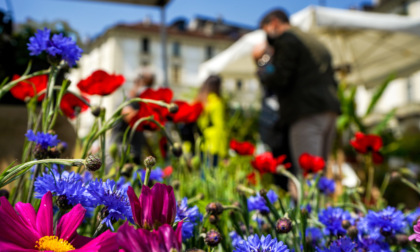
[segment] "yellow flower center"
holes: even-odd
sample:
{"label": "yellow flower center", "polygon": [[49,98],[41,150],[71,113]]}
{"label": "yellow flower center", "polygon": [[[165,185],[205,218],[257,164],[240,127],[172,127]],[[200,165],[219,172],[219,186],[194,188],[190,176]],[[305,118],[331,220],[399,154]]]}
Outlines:
{"label": "yellow flower center", "polygon": [[37,241],[35,247],[37,249],[40,251],[48,251],[61,252],[65,252],[70,251],[75,249],[67,240],[61,239],[60,239],[56,236],[44,236]]}

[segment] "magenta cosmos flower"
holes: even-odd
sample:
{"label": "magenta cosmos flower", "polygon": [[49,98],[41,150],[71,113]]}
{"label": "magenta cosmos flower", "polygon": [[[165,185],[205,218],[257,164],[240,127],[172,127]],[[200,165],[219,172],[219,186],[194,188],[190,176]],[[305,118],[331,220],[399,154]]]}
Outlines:
{"label": "magenta cosmos flower", "polygon": [[415,233],[409,236],[409,239],[410,241],[415,240],[416,242],[420,242],[420,220],[418,220],[416,226],[415,224],[413,228]]}
{"label": "magenta cosmos flower", "polygon": [[173,229],[170,225],[166,224],[161,226],[155,230],[151,231],[143,229],[136,229],[126,223],[122,226],[120,228],[117,234],[117,240],[120,247],[124,251],[129,252],[133,251],[140,252],[170,252],[174,250],[181,251],[182,247],[182,220],[178,225],[175,231]]}
{"label": "magenta cosmos flower", "polygon": [[53,223],[52,196],[51,192],[47,192],[42,198],[38,213],[36,213],[32,205],[28,203],[17,203],[14,209],[5,197],[0,197],[0,225],[3,229],[0,233],[0,245],[1,251],[52,251],[56,252],[61,251],[73,251],[77,252],[100,251],[115,251],[119,248],[115,245],[116,235],[108,230],[96,238],[91,238],[78,235],[76,231],[78,227],[82,222],[86,211],[80,204],[76,205],[70,212],[62,216],[55,230]]}
{"label": "magenta cosmos flower", "polygon": [[142,188],[141,193],[138,199],[132,187],[129,187],[127,193],[131,206],[134,222],[142,228],[150,230],[155,229],[164,224],[172,225],[174,222],[176,214],[176,200],[172,187],[164,184],[156,183],[151,189],[144,185]]}

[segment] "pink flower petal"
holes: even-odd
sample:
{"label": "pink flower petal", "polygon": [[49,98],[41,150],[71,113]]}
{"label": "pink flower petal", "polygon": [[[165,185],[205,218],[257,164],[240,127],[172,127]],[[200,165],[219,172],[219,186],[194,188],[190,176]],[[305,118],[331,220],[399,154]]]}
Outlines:
{"label": "pink flower petal", "polygon": [[144,185],[142,188],[140,198],[140,207],[141,205],[140,217],[141,223],[139,223],[141,227],[149,229],[153,228],[153,199],[152,191],[150,190],[148,186]]}
{"label": "pink flower petal", "polygon": [[[147,252],[147,249],[142,248],[148,245],[150,241],[140,234],[142,229],[136,230],[132,227],[131,227],[126,223],[119,228],[119,229],[116,237],[118,245],[123,249],[128,252],[132,251]],[[140,243],[143,243],[143,246],[140,245]]]}
{"label": "pink flower petal", "polygon": [[80,248],[82,247],[88,243],[95,238],[86,237],[81,235],[76,234],[76,235],[73,240],[70,241],[71,244],[76,248]]}
{"label": "pink flower petal", "polygon": [[127,195],[129,199],[131,207],[133,218],[135,223],[141,226],[141,217],[140,215],[142,207],[141,207],[139,199],[130,185],[127,191]]}
{"label": "pink flower petal", "polygon": [[24,221],[20,218],[11,205],[5,197],[0,197],[0,225],[1,229],[0,236],[0,241],[3,243],[9,243],[14,244],[21,248],[34,248],[36,241],[40,238],[38,234],[35,230],[29,228]]}
{"label": "pink flower petal", "polygon": [[79,249],[75,250],[78,252],[90,252],[94,251],[103,252],[114,252],[118,250],[118,246],[116,238],[116,233],[112,233],[112,232],[108,230],[103,233],[97,237],[93,239],[88,243]]}
{"label": "pink flower petal", "polygon": [[36,214],[35,210],[31,204],[29,203],[25,203],[19,202],[15,204],[15,208],[19,215],[22,220],[26,223],[28,227],[33,229],[36,230]]}
{"label": "pink flower petal", "polygon": [[38,210],[36,222],[37,224],[37,229],[39,233],[42,237],[45,236],[50,236],[54,235],[53,222],[53,211],[52,196],[51,192],[48,192],[42,197],[40,206]]}
{"label": "pink flower petal", "polygon": [[12,243],[9,243],[0,241],[0,251],[5,252],[27,252],[34,251],[38,252],[39,251],[35,249],[31,249],[23,248],[22,247]]}
{"label": "pink flower petal", "polygon": [[75,237],[77,235],[76,231],[79,226],[82,222],[85,215],[86,211],[81,205],[82,204],[77,204],[76,206],[72,208],[70,212],[64,215],[60,220],[57,226],[57,229],[56,234],[58,237],[68,241],[72,241]]}

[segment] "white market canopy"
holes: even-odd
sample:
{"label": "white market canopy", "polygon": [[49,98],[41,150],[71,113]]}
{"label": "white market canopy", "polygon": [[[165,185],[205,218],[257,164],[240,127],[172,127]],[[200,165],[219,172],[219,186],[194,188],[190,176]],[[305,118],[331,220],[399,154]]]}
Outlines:
{"label": "white market canopy", "polygon": [[[390,14],[384,14],[311,6],[291,16],[291,23],[302,30],[316,35],[330,50],[333,56],[335,67],[349,65],[352,71],[346,77],[348,82],[369,86],[373,86],[382,82],[391,74],[395,72],[399,76],[406,76],[420,69],[420,19]],[[251,55],[254,46],[261,43],[266,39],[263,30],[256,30],[245,35],[226,50],[200,65],[199,79],[203,80],[210,74],[237,74],[255,72],[256,68]]]}

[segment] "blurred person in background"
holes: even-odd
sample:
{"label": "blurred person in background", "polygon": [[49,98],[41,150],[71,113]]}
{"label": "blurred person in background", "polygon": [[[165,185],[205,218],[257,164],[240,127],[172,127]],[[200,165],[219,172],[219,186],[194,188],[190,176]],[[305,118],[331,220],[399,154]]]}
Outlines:
{"label": "blurred person in background", "polygon": [[210,158],[210,163],[212,167],[216,167],[220,158],[226,157],[227,153],[228,143],[226,129],[225,105],[221,97],[221,78],[216,75],[211,75],[206,79],[201,87],[197,96],[197,100],[203,104],[204,109],[197,122],[203,136],[203,142],[202,147],[203,155]]}
{"label": "blurred person in background", "polygon": [[[267,87],[263,85],[263,92],[260,116],[259,117],[259,133],[261,140],[269,149],[275,158],[284,154],[288,157],[284,162],[291,162],[288,139],[288,132],[287,125],[282,125],[280,122],[280,105],[277,97],[274,91]],[[263,43],[256,45],[253,49],[252,55],[257,67],[257,74],[262,82],[264,78],[264,75],[268,75],[273,73],[274,69],[272,62],[272,58],[274,51],[272,47],[267,44],[267,42],[263,42]],[[288,191],[288,180],[285,176],[274,174],[274,183],[283,189]]]}
{"label": "blurred person in background", "polygon": [[289,128],[289,142],[293,163],[292,173],[297,174],[300,170],[298,161],[301,154],[306,153],[322,157],[326,160],[331,150],[335,134],[335,121],[341,109],[337,95],[337,84],[332,66],[332,58],[326,47],[311,35],[291,26],[287,15],[283,10],[277,9],[271,11],[263,17],[260,26],[267,34],[267,42],[274,50],[272,58],[272,71],[261,74],[260,78],[265,87],[274,92],[279,100],[281,109],[279,110],[280,118],[279,122],[281,126]]}

